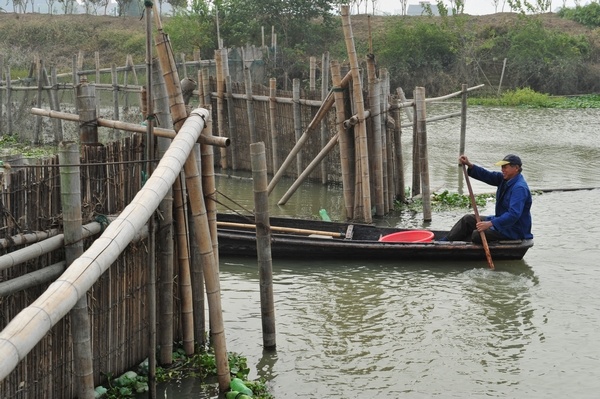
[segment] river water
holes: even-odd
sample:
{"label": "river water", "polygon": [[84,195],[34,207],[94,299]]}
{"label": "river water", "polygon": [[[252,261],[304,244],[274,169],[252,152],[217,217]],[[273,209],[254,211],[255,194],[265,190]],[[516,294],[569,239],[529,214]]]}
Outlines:
{"label": "river water", "polygon": [[[431,398],[491,397],[496,398],[593,398],[600,392],[600,346],[595,342],[600,328],[600,189],[551,192],[535,195],[532,210],[535,245],[521,261],[495,261],[496,271],[489,271],[486,262],[456,263],[339,261],[302,260],[294,261],[273,260],[277,351],[263,352],[260,313],[259,279],[256,260],[245,258],[221,258],[221,287],[228,350],[247,356],[251,379],[264,378],[275,398]],[[471,107],[468,118],[466,152],[472,162],[494,169],[493,163],[508,153],[520,154],[524,164],[524,174],[532,189],[570,189],[600,187],[600,110],[547,110],[499,109]],[[428,125],[431,188],[435,191],[458,189],[458,119]],[[273,206],[273,214],[315,216],[325,207],[333,220],[341,216],[341,188],[308,183],[283,207]],[[389,225],[448,229],[466,210],[434,212],[432,222],[424,225],[420,214],[398,214],[376,222]],[[220,178],[217,188],[251,210],[252,188],[250,181]],[[209,397],[196,382],[187,381],[161,391],[160,397],[182,398]],[[493,188],[472,180],[474,192],[492,192]],[[483,215],[493,212],[492,203],[479,211]],[[435,105],[427,108],[429,116],[437,114]],[[281,195],[292,182],[282,181]]]}

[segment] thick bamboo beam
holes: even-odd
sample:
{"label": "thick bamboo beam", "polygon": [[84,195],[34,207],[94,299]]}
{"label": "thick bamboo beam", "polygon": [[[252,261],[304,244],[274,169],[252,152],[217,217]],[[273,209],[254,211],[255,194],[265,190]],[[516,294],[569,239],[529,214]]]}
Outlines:
{"label": "thick bamboo beam", "polygon": [[257,258],[259,270],[261,314],[261,319],[263,338],[263,346],[267,349],[274,349],[276,345],[275,311],[273,289],[273,281],[271,247],[271,233],[268,208],[268,195],[266,189],[268,180],[267,177],[267,167],[264,142],[250,144],[252,170],[256,225],[257,253]]}
{"label": "thick bamboo beam", "polygon": [[276,94],[276,78],[271,78],[269,88],[270,97],[269,108],[270,130],[272,153],[272,170],[274,171],[278,170],[280,164],[278,152],[279,152],[279,143],[278,134],[276,126],[276,104],[275,100]]}
{"label": "thick bamboo beam", "polygon": [[[71,332],[73,340],[73,351],[74,363],[73,372],[76,376],[77,386],[77,397],[83,399],[95,399],[94,386],[90,323],[88,309],[87,295],[84,291],[70,313],[71,317]],[[68,265],[72,264],[83,252],[81,207],[80,168],[76,166],[67,166],[60,169],[61,200],[63,212],[64,239],[65,249],[65,260]],[[79,144],[71,143],[62,143],[59,147],[59,163],[66,165],[77,165],[79,161]]]}
{"label": "thick bamboo beam", "polygon": [[[293,121],[296,143],[302,136],[302,117],[301,108],[299,103],[300,95],[300,79],[296,78],[293,81],[292,91],[293,105],[292,104],[293,112]],[[302,152],[298,151],[296,155],[296,176],[298,176],[302,173],[303,165]]]}
{"label": "thick bamboo beam", "polygon": [[[159,356],[158,361],[161,366],[172,364],[173,351],[174,317],[173,300],[174,270],[174,249],[173,204],[174,200],[172,189],[169,189],[159,206],[159,212],[161,216],[158,220],[159,225],[157,238],[158,244],[158,262],[161,266],[158,270],[159,297],[158,304],[158,334]],[[159,61],[153,58],[152,79],[155,108],[155,115],[159,124],[163,126],[172,126],[172,121],[170,117],[168,97]],[[170,140],[163,137],[157,137],[157,157],[161,160],[170,145]]]}
{"label": "thick bamboo beam", "polygon": [[[329,52],[325,52],[322,56],[321,69],[321,99],[324,100],[329,92]],[[328,140],[328,128],[325,120],[321,120],[321,147],[325,146]],[[328,170],[327,166],[324,161],[321,165],[321,180],[322,184],[326,184],[328,180]]]}
{"label": "thick bamboo beam", "polygon": [[423,205],[423,220],[427,222],[432,220],[431,211],[431,197],[429,177],[428,149],[427,144],[426,116],[425,95],[425,87],[417,87],[415,91],[415,102],[416,128],[418,139],[418,151],[421,176]]}
{"label": "thick bamboo beam", "polygon": [[[197,242],[200,252],[201,262],[203,267],[209,311],[211,338],[215,353],[217,376],[220,392],[228,391],[231,378],[227,352],[221,300],[219,273],[212,247],[212,240],[208,239],[210,235],[210,230],[196,158],[193,152],[189,150],[184,164],[184,168],[194,227],[194,237]],[[180,128],[186,119],[187,112],[182,97],[172,52],[168,37],[162,30],[159,16],[156,14],[158,33],[155,40],[162,69],[169,97],[171,112],[174,123],[174,129],[181,135]]]}
{"label": "thick bamboo beam", "polygon": [[341,69],[338,61],[331,61],[331,72],[336,111],[336,128],[339,139],[340,147],[340,159],[341,167],[344,202],[346,214],[345,215],[347,219],[353,219],[354,195],[354,187],[353,183],[354,177],[354,172],[353,168],[354,164],[350,137],[343,124],[346,117],[346,112],[345,107],[343,90],[341,86]]}
{"label": "thick bamboo beam", "polygon": [[362,90],[362,85],[359,67],[350,20],[349,5],[341,5],[342,25],[348,54],[349,58],[353,85],[354,106],[360,122],[355,129],[356,133],[357,165],[359,171],[356,178],[360,177],[357,183],[360,187],[360,203],[355,203],[355,208],[354,217],[362,219],[366,223],[371,223],[372,219],[371,210],[371,196],[369,170],[369,151],[367,143],[367,133],[365,115],[365,109]]}

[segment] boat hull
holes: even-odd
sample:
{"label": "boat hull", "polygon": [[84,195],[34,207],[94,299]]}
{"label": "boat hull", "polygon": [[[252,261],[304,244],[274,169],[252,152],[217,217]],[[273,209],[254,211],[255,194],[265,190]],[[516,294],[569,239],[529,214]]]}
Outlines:
{"label": "boat hull", "polygon": [[[351,224],[313,220],[285,218],[270,218],[271,234],[271,254],[274,259],[284,258],[347,259],[374,259],[404,261],[417,260],[451,261],[458,260],[486,260],[485,253],[481,245],[464,242],[437,241],[448,233],[443,231],[434,231],[434,240],[430,242],[400,243],[379,241],[380,237],[396,232],[409,229],[384,228],[362,224]],[[221,256],[257,256],[255,230],[248,228],[218,227],[219,252]],[[532,239],[521,241],[511,241],[489,242],[490,254],[494,260],[521,260],[533,243]],[[220,214],[218,218],[219,225],[237,223],[247,225],[253,223],[249,219],[238,215]],[[305,230],[304,234],[276,231],[278,230],[292,229]],[[334,238],[328,234],[341,235]]]}

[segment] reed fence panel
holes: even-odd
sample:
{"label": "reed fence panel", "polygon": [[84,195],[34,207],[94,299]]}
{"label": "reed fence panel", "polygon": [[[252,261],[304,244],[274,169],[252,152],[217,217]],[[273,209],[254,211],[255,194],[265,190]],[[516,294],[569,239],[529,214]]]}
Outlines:
{"label": "reed fence panel", "polygon": [[[148,355],[149,339],[147,310],[148,256],[145,239],[129,246],[88,292],[95,385],[105,384],[108,375],[116,376],[142,362]],[[104,216],[117,214],[130,202],[145,181],[143,156],[145,145],[143,134],[135,134],[128,138],[101,146],[86,146],[81,151],[81,181],[83,224],[95,221],[105,222]],[[18,234],[62,228],[58,158],[53,157],[28,166],[27,160],[12,159],[10,169],[0,169],[0,239],[9,239]],[[73,364],[70,316],[65,316],[51,330],[18,365],[10,375],[0,382],[0,398],[71,398],[76,395]],[[4,328],[12,318],[44,292],[50,283],[46,283],[5,296],[0,296],[0,329]],[[64,252],[60,250],[0,271],[0,283],[35,271],[64,260]],[[0,248],[0,255],[22,248],[22,245],[10,245],[6,248]],[[174,326],[174,340],[182,339],[176,315]],[[174,313],[178,313],[179,303],[175,294]],[[88,248],[94,238],[84,240],[84,248]],[[175,293],[179,289],[175,283]]]}

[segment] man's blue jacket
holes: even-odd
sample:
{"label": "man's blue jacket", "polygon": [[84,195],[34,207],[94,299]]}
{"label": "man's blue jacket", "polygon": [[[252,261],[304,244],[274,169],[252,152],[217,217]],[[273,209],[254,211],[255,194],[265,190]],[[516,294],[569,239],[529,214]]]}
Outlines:
{"label": "man's blue jacket", "polygon": [[495,215],[486,217],[485,220],[491,221],[494,229],[510,239],[520,240],[521,239],[532,239],[533,236],[531,232],[532,220],[530,211],[532,203],[532,197],[527,183],[521,173],[509,180],[505,181],[501,172],[496,172],[490,171],[476,165],[473,165],[468,171],[469,176],[493,186],[497,186],[496,198]]}

